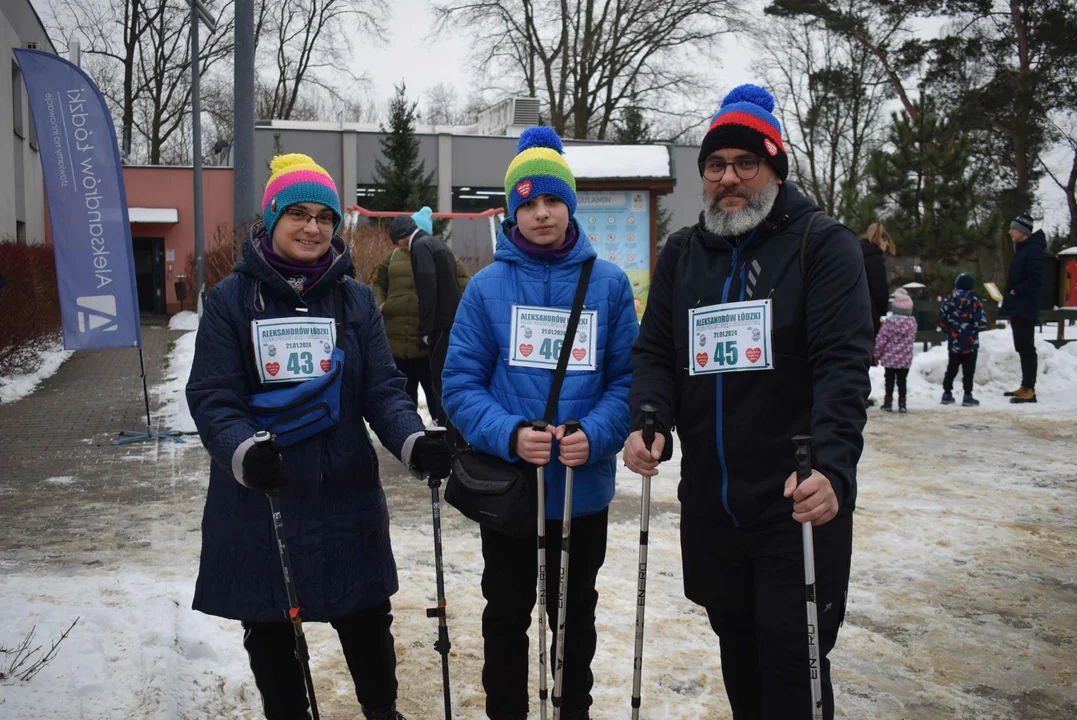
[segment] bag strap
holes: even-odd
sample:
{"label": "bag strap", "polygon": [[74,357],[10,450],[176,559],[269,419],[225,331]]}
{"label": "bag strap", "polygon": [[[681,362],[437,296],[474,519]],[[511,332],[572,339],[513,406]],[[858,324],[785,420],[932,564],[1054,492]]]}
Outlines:
{"label": "bag strap", "polygon": [[567,370],[567,366],[572,347],[572,338],[575,337],[587,289],[595,258],[591,257],[583,264],[577,286],[573,304],[552,383],[544,415],[544,419],[549,423],[553,422],[560,393]]}
{"label": "bag strap", "polygon": [[336,328],[335,343],[336,347],[340,347],[340,342],[343,326],[344,317],[343,302],[341,286],[345,281],[343,278],[334,285],[335,308],[335,317],[334,317]]}
{"label": "bag strap", "polygon": [[801,239],[799,259],[802,283],[802,286],[806,295],[807,289],[807,241],[810,235],[814,222],[823,212],[815,212],[809,217],[803,234]]}

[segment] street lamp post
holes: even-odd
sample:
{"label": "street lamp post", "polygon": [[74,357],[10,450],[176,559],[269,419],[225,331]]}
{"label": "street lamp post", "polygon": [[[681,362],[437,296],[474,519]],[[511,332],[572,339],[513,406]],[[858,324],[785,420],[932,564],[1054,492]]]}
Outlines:
{"label": "street lamp post", "polygon": [[193,166],[195,265],[196,271],[195,286],[199,310],[205,289],[205,260],[203,206],[203,187],[201,145],[200,96],[200,75],[199,22],[205,25],[210,34],[216,31],[216,24],[213,18],[201,0],[188,0],[191,7],[191,62],[192,84],[192,124]]}

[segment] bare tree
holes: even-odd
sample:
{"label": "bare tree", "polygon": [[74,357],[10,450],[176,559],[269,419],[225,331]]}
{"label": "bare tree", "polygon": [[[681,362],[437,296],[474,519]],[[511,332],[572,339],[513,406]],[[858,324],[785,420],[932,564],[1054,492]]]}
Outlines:
{"label": "bare tree", "polygon": [[498,88],[517,95],[521,89],[530,96],[542,98],[551,125],[560,134],[578,138],[607,138],[620,111],[629,104],[659,113],[668,113],[668,99],[685,95],[698,87],[697,75],[691,71],[690,53],[704,53],[721,34],[729,31],[730,21],[738,16],[733,0],[460,0],[435,4],[435,33],[461,27],[474,34],[477,66],[484,72],[514,84]]}
{"label": "bare tree", "polygon": [[426,108],[421,119],[426,123],[432,125],[448,125],[452,126],[469,125],[477,122],[478,116],[487,106],[480,93],[475,92],[471,93],[463,104],[459,101],[457,92],[454,86],[448,83],[437,83],[425,92]]}
{"label": "bare tree", "polygon": [[[345,74],[350,82],[357,79],[346,70],[350,45],[358,35],[378,39],[384,34],[383,23],[389,12],[387,0],[263,0],[265,5],[259,15],[264,17],[265,43],[270,44],[272,63],[261,63],[267,78],[265,91],[260,99],[262,106],[261,117],[268,119],[292,119],[304,87],[314,87],[333,98],[344,99],[339,88],[349,85],[338,76]],[[335,73],[337,78],[326,78],[325,73]],[[261,58],[270,55],[263,51]]]}
{"label": "bare tree", "polygon": [[790,149],[793,174],[802,188],[830,215],[854,222],[855,205],[863,190],[866,167],[870,152],[882,143],[879,133],[882,106],[891,90],[887,76],[866,48],[834,32],[813,19],[777,20],[763,44],[765,57],[762,64],[770,87],[778,97],[777,107]]}

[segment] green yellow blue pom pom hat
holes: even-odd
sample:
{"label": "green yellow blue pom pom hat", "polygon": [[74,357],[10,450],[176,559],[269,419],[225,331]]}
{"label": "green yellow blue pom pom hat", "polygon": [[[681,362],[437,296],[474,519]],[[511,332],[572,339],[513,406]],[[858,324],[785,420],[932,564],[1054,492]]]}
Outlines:
{"label": "green yellow blue pom pom hat", "polygon": [[305,154],[286,154],[273,157],[270,165],[271,175],[263,195],[263,219],[268,235],[272,237],[273,229],[281,214],[288,206],[300,203],[319,203],[331,209],[335,215],[334,234],[338,231],[342,220],[338,191],[330,174]]}
{"label": "green yellow blue pom pom hat", "polygon": [[515,221],[517,209],[530,199],[542,195],[552,195],[558,197],[568,206],[570,215],[574,215],[577,207],[576,184],[571,170],[563,154],[562,140],[551,127],[540,126],[529,128],[522,133],[518,141],[517,154],[509,166],[505,178],[505,191],[509,206],[509,216]]}

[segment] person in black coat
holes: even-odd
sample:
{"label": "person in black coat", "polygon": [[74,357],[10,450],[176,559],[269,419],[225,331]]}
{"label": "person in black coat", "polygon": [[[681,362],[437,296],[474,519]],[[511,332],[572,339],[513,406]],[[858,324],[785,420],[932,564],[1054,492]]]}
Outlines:
{"label": "person in black coat", "polygon": [[[289,604],[266,491],[278,494],[294,583],[304,620],[330,622],[337,631],[363,713],[370,720],[403,720],[395,708],[397,689],[390,597],[399,587],[390,541],[388,510],[379,478],[377,453],[367,432],[367,422],[387,449],[417,475],[448,476],[452,452],[447,442],[424,437],[421,421],[392,358],[372,290],[354,279],[348,245],[335,232],[341,221],[337,191],[330,176],[309,157],[295,154],[275,157],[264,199],[263,220],[252,227],[243,245],[243,260],[206,296],[186,396],[200,436],[212,462],[202,526],[202,550],[193,606],[201,612],[243,622],[244,642],[267,720],[308,718],[308,702],[288,612]],[[275,405],[312,411],[292,423],[269,425],[262,408]],[[255,444],[253,435],[260,430],[272,430],[274,441],[268,445]],[[286,402],[278,396],[300,397],[313,392],[311,400]]]}
{"label": "person in black coat", "polygon": [[[633,350],[633,378],[629,400],[633,428],[642,428],[644,403],[656,405],[659,435],[649,452],[638,429],[629,436],[623,456],[629,470],[652,477],[672,452],[671,430],[676,427],[682,450],[680,481],[682,563],[686,597],[705,608],[721,645],[721,667],[734,718],[799,720],[811,717],[801,521],[814,524],[824,718],[833,718],[834,704],[827,654],[833,649],[844,614],[851,559],[857,464],[862,450],[873,341],[870,304],[863,258],[854,233],[820,212],[819,206],[786,181],[788,164],[771,96],[763,88],[747,84],[734,89],[724,100],[698,153],[705,206],[698,223],[671,234],[658,260],[640,333]],[[812,434],[813,473],[797,486],[793,436]],[[766,314],[773,329],[768,343]]]}
{"label": "person in black coat", "polygon": [[1037,403],[1035,388],[1038,361],[1034,340],[1034,331],[1039,319],[1039,297],[1043,282],[1043,268],[1046,239],[1042,230],[1034,231],[1034,221],[1029,215],[1020,215],[1011,222],[1009,233],[1014,243],[1015,252],[1009,268],[1005,296],[998,315],[1009,319],[1015,351],[1020,355],[1022,375],[1021,387],[1015,391],[1005,393],[1013,403]]}
{"label": "person in black coat", "polygon": [[394,218],[389,227],[389,239],[395,244],[409,238],[409,249],[419,306],[418,347],[429,351],[432,383],[435,397],[427,399],[432,416],[436,422],[447,427],[455,435],[444,414],[442,399],[442,374],[448,349],[449,337],[461,296],[458,280],[456,257],[443,241],[417,225],[413,215],[401,214]]}
{"label": "person in black coat", "polygon": [[882,223],[872,223],[860,243],[864,258],[865,269],[871,306],[872,321],[875,335],[877,335],[881,326],[881,318],[888,313],[889,294],[884,252],[889,251],[892,256],[895,252],[893,242]]}

